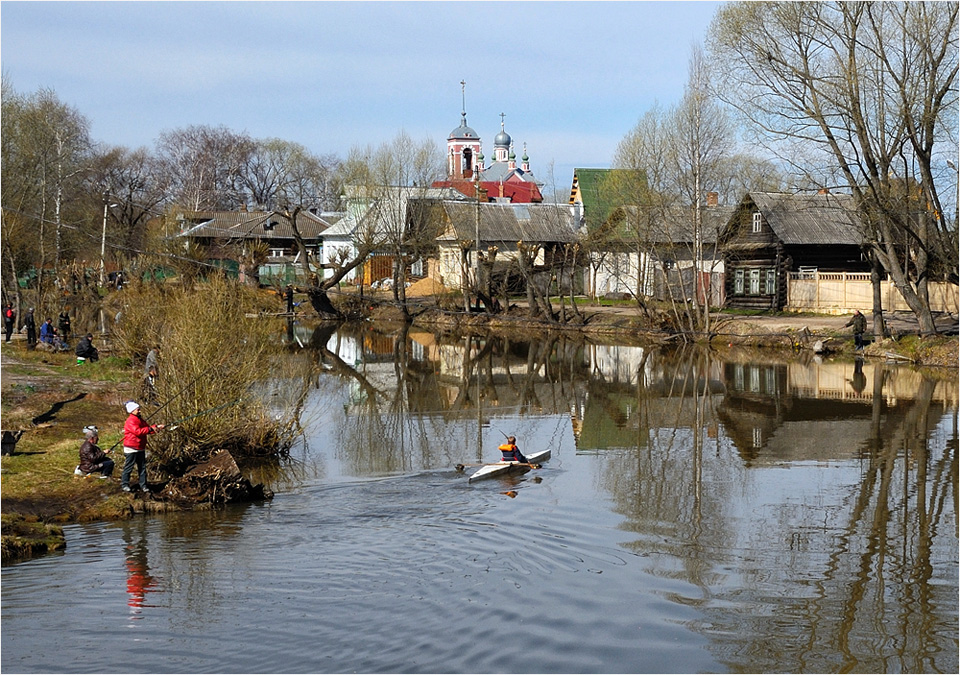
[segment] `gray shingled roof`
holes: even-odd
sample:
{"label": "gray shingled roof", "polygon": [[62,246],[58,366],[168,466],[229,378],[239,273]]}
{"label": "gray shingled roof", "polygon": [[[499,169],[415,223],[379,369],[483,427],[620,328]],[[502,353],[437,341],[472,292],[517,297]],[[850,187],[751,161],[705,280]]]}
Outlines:
{"label": "gray shingled roof", "polygon": [[[647,243],[658,244],[686,244],[693,243],[693,212],[691,207],[667,207],[662,214],[657,215],[642,236]],[[711,206],[703,209],[702,240],[704,244],[716,244],[718,234],[734,214],[736,207],[728,206]],[[626,212],[635,219],[638,208],[634,206],[622,207],[622,211]],[[635,234],[629,230],[624,233],[624,239],[632,241]]]}
{"label": "gray shingled roof", "polygon": [[[221,239],[293,239],[293,231],[289,218],[278,212],[222,211],[224,212],[200,212],[185,214],[188,220],[195,222],[202,217],[206,220],[184,230],[179,236]],[[318,239],[323,231],[327,229],[329,225],[326,220],[307,211],[301,211],[297,217],[297,224],[301,235],[306,239]]]}
{"label": "gray shingled roof", "polygon": [[835,244],[860,245],[863,241],[861,225],[852,196],[843,194],[801,194],[750,192],[748,197],[752,199],[777,237],[785,244],[791,245],[806,244],[826,245]]}
{"label": "gray shingled roof", "polygon": [[441,201],[438,205],[444,212],[451,227],[437,239],[442,241],[471,240],[476,236],[478,206],[479,218],[480,240],[484,242],[510,242],[571,243],[576,241],[578,237],[571,207],[565,204],[511,204]]}

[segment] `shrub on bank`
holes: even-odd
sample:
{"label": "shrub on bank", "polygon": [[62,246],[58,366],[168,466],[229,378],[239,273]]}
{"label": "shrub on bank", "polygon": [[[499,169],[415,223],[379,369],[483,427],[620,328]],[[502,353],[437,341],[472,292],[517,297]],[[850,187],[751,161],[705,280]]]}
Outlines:
{"label": "shrub on bank", "polygon": [[142,415],[148,421],[178,428],[151,437],[148,444],[155,463],[175,476],[188,467],[207,458],[216,449],[227,448],[238,458],[282,455],[288,451],[294,435],[295,420],[274,417],[252,390],[252,385],[267,376],[275,345],[268,323],[246,316],[255,314],[260,300],[256,290],[216,276],[191,288],[143,284],[125,296],[122,318],[118,325],[115,342],[117,350],[140,364],[150,348],[160,345],[159,373],[152,387],[143,385]]}

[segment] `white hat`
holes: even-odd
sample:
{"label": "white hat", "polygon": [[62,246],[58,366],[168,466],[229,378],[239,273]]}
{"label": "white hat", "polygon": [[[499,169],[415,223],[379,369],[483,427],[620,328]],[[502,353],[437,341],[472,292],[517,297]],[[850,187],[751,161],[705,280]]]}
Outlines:
{"label": "white hat", "polygon": [[125,408],[128,413],[132,413],[139,409],[139,404],[133,401],[129,401],[125,404]]}
{"label": "white hat", "polygon": [[99,431],[95,425],[84,426],[83,431],[87,437],[91,437],[95,435],[98,435]]}

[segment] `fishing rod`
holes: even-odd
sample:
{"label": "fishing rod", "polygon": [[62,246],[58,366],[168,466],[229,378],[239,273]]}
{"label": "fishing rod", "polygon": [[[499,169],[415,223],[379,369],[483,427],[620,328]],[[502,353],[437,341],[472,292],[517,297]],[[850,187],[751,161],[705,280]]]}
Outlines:
{"label": "fishing rod", "polygon": [[[164,404],[155,410],[143,419],[144,422],[153,417],[185,392],[197,382],[202,377],[208,373],[213,367],[222,364],[223,358],[219,361],[214,362],[200,373],[200,374],[174,395],[167,400]],[[123,437],[112,445],[106,452],[109,453],[122,443]]]}
{"label": "fishing rod", "polygon": [[200,374],[173,396],[167,400],[167,402],[149,414],[144,420],[145,422],[149,419],[153,417],[158,413],[165,408],[177,398],[184,393],[211,369],[216,366],[221,365],[222,360],[213,363],[202,371]]}
{"label": "fishing rod", "polygon": [[215,406],[191,415],[170,422],[166,430],[171,431],[175,430],[180,423],[229,407],[238,404],[244,399],[242,397],[233,401]]}

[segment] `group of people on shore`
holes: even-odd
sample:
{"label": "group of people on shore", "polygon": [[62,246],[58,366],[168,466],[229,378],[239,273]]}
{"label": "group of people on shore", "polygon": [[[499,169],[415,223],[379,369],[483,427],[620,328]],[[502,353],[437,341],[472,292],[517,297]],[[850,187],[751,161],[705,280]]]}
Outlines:
{"label": "group of people on shore", "polygon": [[[129,401],[124,404],[128,416],[124,424],[122,444],[124,456],[124,464],[121,476],[121,489],[125,492],[131,492],[130,481],[134,468],[136,468],[140,492],[147,493],[146,453],[147,437],[165,428],[164,424],[150,424],[142,417],[140,404],[134,401]],[[99,438],[99,430],[94,424],[83,428],[85,439],[79,450],[80,463],[74,472],[83,476],[99,472],[104,480],[112,476],[116,463],[107,456],[113,448],[104,451],[98,446]]]}
{"label": "group of people on shore", "polygon": [[[69,340],[72,329],[72,323],[69,311],[65,310],[61,311],[58,317],[57,326],[53,326],[53,319],[49,317],[41,324],[38,337],[35,315],[35,309],[31,307],[26,313],[21,331],[26,333],[27,350],[36,349],[38,343],[55,352],[69,351]],[[93,337],[92,333],[86,333],[78,342],[75,351],[79,365],[85,361],[97,361],[99,357],[99,351],[92,345]],[[16,325],[16,312],[10,303],[6,303],[3,311],[5,342],[9,344]]]}

